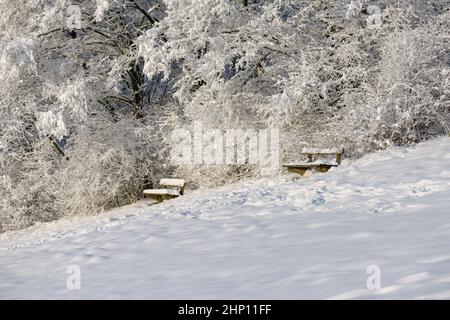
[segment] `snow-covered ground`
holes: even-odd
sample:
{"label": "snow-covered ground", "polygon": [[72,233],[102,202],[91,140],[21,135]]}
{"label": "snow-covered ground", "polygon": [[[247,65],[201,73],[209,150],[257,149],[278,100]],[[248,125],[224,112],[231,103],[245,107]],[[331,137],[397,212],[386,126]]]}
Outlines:
{"label": "snow-covered ground", "polygon": [[[450,138],[444,137],[410,148],[396,148],[364,157],[325,174],[318,174],[299,179],[289,174],[279,178],[245,182],[211,191],[189,193],[184,197],[154,206],[143,202],[98,216],[67,219],[17,232],[0,235],[0,298],[77,298],[268,299],[331,298],[344,299],[417,298],[450,299]],[[66,284],[68,267],[74,265],[81,269],[81,290],[68,290]],[[367,289],[367,267],[377,265],[381,273],[381,290]]]}

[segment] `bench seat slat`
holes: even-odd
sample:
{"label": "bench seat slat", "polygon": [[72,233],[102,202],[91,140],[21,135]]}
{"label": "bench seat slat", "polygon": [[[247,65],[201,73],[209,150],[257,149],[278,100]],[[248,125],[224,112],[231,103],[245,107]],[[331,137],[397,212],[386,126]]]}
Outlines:
{"label": "bench seat slat", "polygon": [[180,196],[180,192],[178,190],[170,189],[150,189],[148,190],[144,190],[144,195],[165,195],[176,196]]}
{"label": "bench seat slat", "polygon": [[309,168],[317,166],[325,166],[336,167],[340,165],[335,161],[316,161],[314,162],[306,162],[287,164],[283,165],[283,167],[290,168],[296,168],[294,167],[303,168]]}
{"label": "bench seat slat", "polygon": [[164,187],[172,187],[183,188],[185,185],[185,181],[182,179],[170,179],[164,178],[160,180],[160,185]]}
{"label": "bench seat slat", "polygon": [[302,154],[311,155],[325,155],[342,154],[343,152],[343,148],[328,148],[324,149],[316,148],[303,148],[302,150]]}

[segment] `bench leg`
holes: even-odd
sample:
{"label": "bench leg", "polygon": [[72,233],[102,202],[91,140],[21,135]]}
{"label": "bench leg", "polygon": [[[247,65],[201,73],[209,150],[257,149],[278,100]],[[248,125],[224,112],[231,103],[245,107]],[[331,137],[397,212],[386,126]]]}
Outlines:
{"label": "bench leg", "polygon": [[156,201],[159,203],[163,202],[164,200],[162,196],[163,195],[147,195],[146,197]]}
{"label": "bench leg", "polygon": [[168,200],[175,199],[173,198],[178,198],[178,196],[170,195],[165,195],[161,198],[163,198],[163,201]]}
{"label": "bench leg", "polygon": [[288,168],[288,172],[299,174],[299,175],[304,176],[307,171],[311,170],[317,172],[324,173],[328,172],[331,168],[330,166],[324,166],[316,165],[318,166],[313,166],[311,169],[307,168]]}
{"label": "bench leg", "polygon": [[288,168],[288,172],[299,174],[299,175],[304,176],[304,174],[310,169],[302,168]]}
{"label": "bench leg", "polygon": [[177,198],[177,196],[169,195],[148,195],[145,197],[151,198],[153,200],[158,201],[156,202],[161,203],[167,200],[171,200],[172,199]]}
{"label": "bench leg", "polygon": [[330,169],[330,167],[326,166],[318,166],[314,168],[314,170],[321,173],[325,173],[329,171]]}

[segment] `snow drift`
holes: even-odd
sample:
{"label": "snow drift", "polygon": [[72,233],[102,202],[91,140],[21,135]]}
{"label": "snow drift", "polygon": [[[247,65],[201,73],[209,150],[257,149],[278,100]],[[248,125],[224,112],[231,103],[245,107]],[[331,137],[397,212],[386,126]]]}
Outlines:
{"label": "snow drift", "polygon": [[[326,174],[317,174],[301,179],[289,175],[274,179],[250,180],[207,192],[192,192],[183,197],[155,206],[142,202],[94,217],[72,218],[33,227],[27,230],[5,233],[0,236],[0,298],[57,298],[70,299],[93,298],[222,299],[298,299],[302,298],[373,299],[395,298],[410,299],[450,299],[449,251],[450,235],[450,138],[440,138],[411,148],[394,148],[366,156],[353,163],[348,162]],[[69,267],[77,267],[81,271],[80,290],[70,290],[66,287]],[[368,269],[371,265],[380,269],[381,287],[377,290],[367,289]]]}

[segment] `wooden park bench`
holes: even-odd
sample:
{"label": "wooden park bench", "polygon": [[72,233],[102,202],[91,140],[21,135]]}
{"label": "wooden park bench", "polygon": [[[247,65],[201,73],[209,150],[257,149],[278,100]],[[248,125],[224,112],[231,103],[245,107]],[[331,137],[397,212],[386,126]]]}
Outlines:
{"label": "wooden park bench", "polygon": [[165,200],[169,200],[184,195],[185,181],[182,179],[169,179],[165,178],[160,181],[159,186],[160,184],[161,189],[155,189],[143,190],[144,197],[148,197],[158,202],[162,202]]}
{"label": "wooden park bench", "polygon": [[[288,172],[291,172],[299,174],[303,176],[306,172],[310,170],[318,172],[325,172],[329,171],[332,167],[338,167],[341,163],[344,150],[343,148],[322,149],[310,148],[304,148],[302,151],[302,155],[306,156],[308,160],[305,162],[290,164],[283,165],[284,168],[287,168]],[[333,156],[333,159],[323,159],[328,156]]]}

